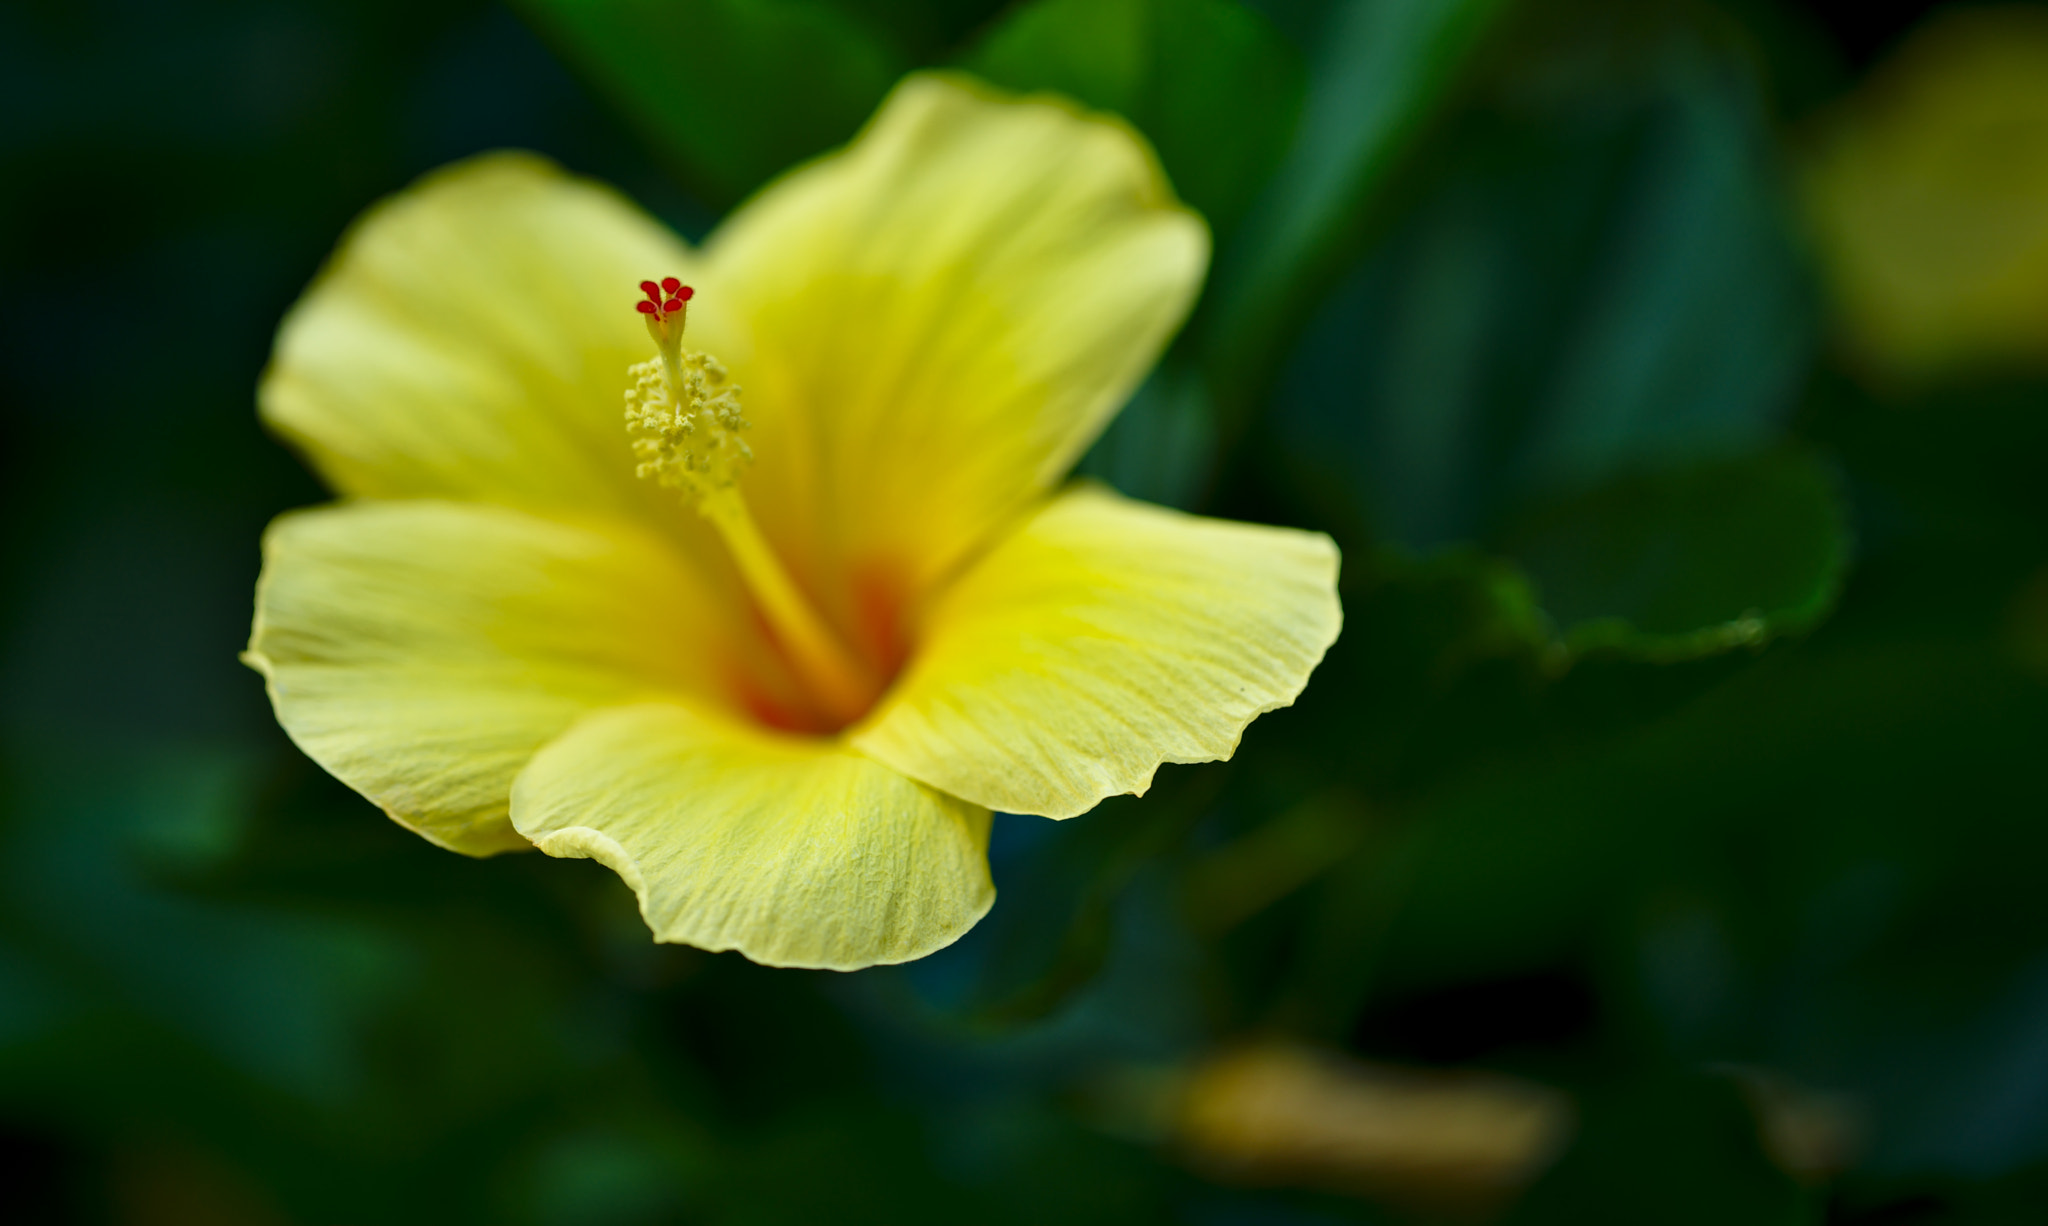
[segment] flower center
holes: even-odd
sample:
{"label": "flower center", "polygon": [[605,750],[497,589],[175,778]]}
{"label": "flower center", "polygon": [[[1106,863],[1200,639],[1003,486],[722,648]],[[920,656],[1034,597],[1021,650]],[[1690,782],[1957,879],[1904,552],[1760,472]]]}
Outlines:
{"label": "flower center", "polygon": [[736,482],[753,455],[740,433],[749,426],[741,408],[740,391],[716,358],[680,346],[693,289],[670,277],[640,284],[645,298],[636,304],[657,347],[658,357],[628,368],[634,384],[625,391],[625,422],[637,460],[636,475],[677,491],[718,531],[753,599],[788,658],[826,713],[841,724],[853,722],[871,706],[881,686],[872,669],[848,650],[799,589],[757,527]]}

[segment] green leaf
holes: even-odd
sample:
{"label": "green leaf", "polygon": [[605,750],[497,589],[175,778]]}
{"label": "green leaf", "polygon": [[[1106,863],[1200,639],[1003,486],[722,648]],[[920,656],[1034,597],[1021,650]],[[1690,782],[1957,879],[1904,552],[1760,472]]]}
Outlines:
{"label": "green leaf", "polygon": [[1247,223],[1246,240],[1220,270],[1211,364],[1228,425],[1240,429],[1296,326],[1342,268],[1342,257],[1355,242],[1369,209],[1427,121],[1433,116],[1507,0],[1349,0],[1331,19],[1329,36],[1313,63],[1307,101],[1293,144],[1254,216]]}
{"label": "green leaf", "polygon": [[850,138],[909,64],[884,35],[834,6],[813,0],[517,0],[530,19],[553,39],[678,168],[687,184],[714,207],[727,207],[777,173]]}
{"label": "green leaf", "polygon": [[1755,444],[1773,434],[1796,394],[1814,346],[1813,296],[1795,248],[1771,130],[1755,96],[1754,65],[1712,49],[1703,33],[1675,31],[1671,41],[1650,50],[1661,59],[1659,88],[1646,100],[1646,128],[1599,250],[1593,254],[1569,334],[1512,479],[1527,489],[1550,489],[1596,480],[1633,464]]}
{"label": "green leaf", "polygon": [[1580,18],[1521,37],[1509,66],[1493,69],[1411,184],[1414,200],[1326,303],[1297,351],[1275,414],[1297,493],[1315,499],[1334,524],[1420,552],[1476,543],[1531,571],[1546,612],[1573,651],[1616,647],[1655,661],[1696,657],[1812,625],[1827,609],[1846,560],[1845,528],[1827,479],[1794,456],[1739,461],[1775,446],[1814,359],[1816,332],[1808,283],[1789,234],[1769,125],[1757,102],[1754,65],[1705,23],[1669,14],[1646,18],[1601,53],[1569,57],[1560,48],[1602,44]]}
{"label": "green leaf", "polygon": [[1179,194],[1221,230],[1233,225],[1280,158],[1300,105],[1303,71],[1292,48],[1259,16],[1232,0],[1037,0],[1019,7],[964,58],[963,66],[1008,89],[1058,91],[1093,107],[1122,114],[1150,138]]}
{"label": "green leaf", "polygon": [[1447,788],[1409,814],[1408,844],[1384,855],[1381,875],[1360,879],[1393,894],[1370,989],[1378,1001],[1572,962],[1595,969],[1609,1026],[1602,1058],[1740,1062],[1863,1102],[1870,1130],[1859,1159],[1864,1170],[1985,1174],[2048,1156],[2048,1115],[2039,1092],[2048,1001],[2048,914],[2036,902],[2047,831],[2030,817],[2048,804],[2048,775],[2015,769],[2048,735],[2048,693],[1978,629],[1997,606],[1994,593],[1948,583],[1935,599],[1969,609],[1956,626],[1930,625],[1921,568],[1858,587],[1858,604],[1810,639],[1771,653],[1679,710],[1579,745],[1533,745],[1522,761],[1445,777]]}
{"label": "green leaf", "polygon": [[1789,235],[1768,123],[1757,108],[1752,67],[1696,27],[1666,24],[1631,41],[1632,56],[1562,68],[1538,81],[1526,70],[1501,72],[1488,102],[1473,105],[1440,144],[1433,168],[1382,244],[1343,279],[1302,341],[1283,385],[1277,417],[1293,459],[1325,489],[1348,488],[1354,503],[1346,515],[1413,549],[1495,538],[1503,520],[1529,499],[1596,485],[1625,471],[1766,446],[1781,430],[1813,359],[1816,332],[1808,283]]}
{"label": "green leaf", "polygon": [[1621,479],[1527,516],[1509,531],[1504,548],[1529,574],[1547,611],[1574,652],[1607,647],[1666,661],[1694,657],[1812,628],[1830,611],[1849,561],[1849,532],[1843,504],[1831,477],[1804,453],[1783,451]]}

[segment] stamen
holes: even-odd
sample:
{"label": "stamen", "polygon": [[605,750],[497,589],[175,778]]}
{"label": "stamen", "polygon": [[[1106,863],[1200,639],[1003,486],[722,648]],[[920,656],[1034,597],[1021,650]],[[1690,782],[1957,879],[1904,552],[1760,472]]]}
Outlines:
{"label": "stamen", "polygon": [[736,484],[753,453],[739,434],[747,428],[738,393],[723,366],[710,355],[682,349],[680,342],[693,289],[672,277],[639,284],[647,299],[634,303],[660,352],[657,358],[628,368],[635,384],[625,392],[625,417],[640,476],[679,491],[718,530],[753,597],[794,664],[832,716],[848,723],[866,711],[880,688],[872,671],[850,653],[812,608],[759,531]]}

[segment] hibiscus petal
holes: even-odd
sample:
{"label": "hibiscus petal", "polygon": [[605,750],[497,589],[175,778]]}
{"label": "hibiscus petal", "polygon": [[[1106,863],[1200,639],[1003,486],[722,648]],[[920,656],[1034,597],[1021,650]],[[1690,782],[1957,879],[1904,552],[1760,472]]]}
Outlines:
{"label": "hibiscus petal", "polygon": [[284,323],[258,396],[265,421],[299,444],[332,487],[344,494],[392,498],[441,497],[588,513],[630,510],[680,522],[690,520],[648,483],[637,481],[621,412],[628,367],[655,352],[635,307],[643,277],[690,273],[691,256],[673,235],[618,195],[529,155],[495,153],[440,170],[364,214]]}
{"label": "hibiscus petal", "polygon": [[512,780],[534,751],[593,708],[677,693],[715,704],[734,686],[713,671],[764,654],[699,595],[704,586],[673,550],[628,528],[551,522],[501,507],[433,502],[365,502],[290,514],[277,519],[265,537],[265,563],[247,661],[265,675],[278,720],[307,754],[406,826],[443,847],[478,855],[527,846],[506,820]]}
{"label": "hibiscus petal", "polygon": [[[1193,302],[1208,261],[1208,233],[1201,218],[1179,205],[1149,149],[1127,125],[1046,96],[1014,102],[964,77],[919,75],[900,85],[851,147],[774,183],[711,238],[705,254],[720,292],[730,296],[735,340],[719,351],[745,389],[758,464],[747,480],[748,495],[766,533],[822,599],[881,600],[900,610],[1059,480],[1149,369]],[[857,625],[867,610],[839,607],[832,615]]]}
{"label": "hibiscus petal", "polygon": [[1061,818],[1085,812],[1109,794],[1144,793],[1159,763],[1226,759],[1253,717],[1292,702],[1340,629],[1336,546],[1324,535],[1199,518],[1127,500],[1098,488],[1079,488],[1052,501],[963,575],[932,606],[909,670],[850,740],[855,747],[910,776],[993,809]]}
{"label": "hibiscus petal", "polygon": [[995,897],[986,862],[989,812],[913,782],[835,741],[784,736],[671,705],[647,705],[592,714],[537,754],[514,786],[513,821],[519,831],[550,855],[594,858],[616,871],[638,895],[644,918],[658,939],[741,953],[760,963],[845,970],[918,958],[954,941],[984,915]]}

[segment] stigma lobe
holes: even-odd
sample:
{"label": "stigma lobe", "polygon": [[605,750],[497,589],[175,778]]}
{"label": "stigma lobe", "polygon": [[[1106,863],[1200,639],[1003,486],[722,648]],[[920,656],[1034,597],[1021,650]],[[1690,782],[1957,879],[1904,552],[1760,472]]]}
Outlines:
{"label": "stigma lobe", "polygon": [[640,314],[651,316],[657,321],[665,320],[668,316],[680,313],[695,293],[692,287],[682,284],[678,278],[670,276],[658,283],[647,279],[638,284],[646,298],[634,304]]}

